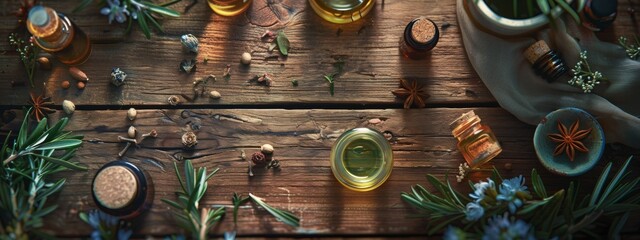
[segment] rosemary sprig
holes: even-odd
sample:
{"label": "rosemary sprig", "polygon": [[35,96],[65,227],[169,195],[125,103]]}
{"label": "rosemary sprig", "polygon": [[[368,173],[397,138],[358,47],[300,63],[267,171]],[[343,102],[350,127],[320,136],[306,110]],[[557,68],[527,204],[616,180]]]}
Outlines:
{"label": "rosemary sprig", "polygon": [[246,202],[251,198],[249,197],[242,197],[242,195],[238,195],[235,191],[232,198],[232,202],[234,206],[233,212],[234,224],[235,225],[237,225],[237,213],[240,205],[241,205]]}
{"label": "rosemary sprig", "polygon": [[39,50],[39,48],[34,46],[33,42],[30,40],[27,42],[16,33],[11,33],[9,36],[9,44],[15,47],[25,68],[31,87],[35,87],[34,81],[34,75],[36,67],[36,61]]}
{"label": "rosemary sprig", "polygon": [[[42,218],[55,210],[58,206],[54,205],[45,206],[47,199],[59,191],[65,183],[65,179],[60,179],[56,181],[49,181],[48,176],[67,169],[80,170],[86,170],[86,168],[70,161],[74,156],[77,149],[82,143],[82,136],[71,136],[70,132],[62,131],[68,122],[68,118],[63,118],[50,128],[45,117],[33,130],[29,131],[29,118],[25,117],[15,140],[11,141],[8,135],[0,150],[0,159],[3,159],[0,171],[0,211],[3,215],[0,219],[1,227],[0,232],[16,239],[25,239],[40,234],[37,229],[43,225]],[[29,114],[29,109],[25,116]]]}
{"label": "rosemary sprig", "polygon": [[261,206],[262,207],[275,217],[276,217],[277,220],[294,227],[299,227],[299,218],[292,213],[284,210],[280,210],[273,207],[264,202],[263,199],[256,196],[250,193],[249,192],[249,196],[253,202]]}
{"label": "rosemary sprig", "polygon": [[203,207],[199,209],[199,204],[207,189],[207,182],[219,169],[217,168],[208,174],[206,167],[201,167],[195,170],[190,160],[184,160],[184,179],[181,177],[177,163],[174,163],[174,168],[182,191],[176,193],[178,197],[178,202],[167,199],[162,199],[162,201],[168,204],[176,209],[175,220],[179,226],[191,233],[192,237],[195,239],[203,240],[207,239],[207,234],[212,226],[222,218],[224,214],[224,206],[216,209]]}
{"label": "rosemary sprig", "polygon": [[334,94],[334,83],[335,79],[334,78],[336,74],[334,73],[335,74],[325,75],[324,76],[325,80],[329,83],[329,90],[332,97]]}
{"label": "rosemary sprig", "polygon": [[94,230],[91,235],[94,239],[96,238],[104,240],[125,240],[129,239],[133,232],[130,227],[130,223],[122,220],[117,217],[108,214],[96,209],[89,211],[88,214],[84,212],[79,213],[79,218],[83,221],[91,226]]}

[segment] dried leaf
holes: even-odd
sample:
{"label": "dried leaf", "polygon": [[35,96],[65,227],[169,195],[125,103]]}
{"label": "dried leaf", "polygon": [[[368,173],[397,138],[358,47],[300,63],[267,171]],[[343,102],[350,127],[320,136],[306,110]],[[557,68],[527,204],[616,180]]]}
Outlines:
{"label": "dried leaf", "polygon": [[277,36],[276,41],[278,45],[280,53],[285,56],[287,56],[290,45],[290,43],[287,37],[283,31],[280,31]]}

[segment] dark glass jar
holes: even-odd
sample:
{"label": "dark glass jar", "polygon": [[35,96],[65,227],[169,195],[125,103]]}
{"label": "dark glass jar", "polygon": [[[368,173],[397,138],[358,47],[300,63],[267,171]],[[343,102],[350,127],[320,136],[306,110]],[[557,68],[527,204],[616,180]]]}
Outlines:
{"label": "dark glass jar", "polygon": [[151,207],[154,193],[153,185],[150,178],[139,168],[130,162],[118,160],[106,164],[97,171],[92,183],[92,196],[95,203],[100,210],[108,214],[125,219],[131,219],[136,217]]}
{"label": "dark glass jar", "polygon": [[525,50],[524,54],[526,59],[531,63],[536,74],[542,77],[548,82],[552,82],[558,79],[565,74],[568,70],[562,59],[555,51],[550,49],[546,42],[544,40],[540,40],[533,44]]}
{"label": "dark glass jar", "polygon": [[607,27],[611,25],[615,19],[617,15],[617,7],[618,5],[617,0],[587,0],[584,9],[581,14],[583,26],[593,31],[600,31]]}
{"label": "dark glass jar", "polygon": [[439,32],[438,27],[432,20],[422,17],[413,20],[407,25],[400,40],[400,52],[406,57],[413,59],[422,59],[426,57],[429,51],[435,47],[439,39]]}

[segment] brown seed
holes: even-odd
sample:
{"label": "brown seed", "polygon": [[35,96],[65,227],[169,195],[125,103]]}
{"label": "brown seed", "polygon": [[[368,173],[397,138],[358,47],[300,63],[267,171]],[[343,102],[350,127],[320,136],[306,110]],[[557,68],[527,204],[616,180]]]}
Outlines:
{"label": "brown seed", "polygon": [[79,69],[75,67],[70,67],[69,70],[69,72],[73,78],[79,81],[86,82],[89,80],[89,79],[85,73]]}
{"label": "brown seed", "polygon": [[81,90],[85,88],[86,84],[84,82],[80,81],[77,83],[77,88]]}
{"label": "brown seed", "polygon": [[64,89],[68,89],[70,86],[70,82],[65,80],[65,82],[64,80],[61,84],[61,87]]}
{"label": "brown seed", "polygon": [[513,167],[512,164],[513,163],[505,163],[504,167],[505,167],[506,170],[511,171]]}
{"label": "brown seed", "polygon": [[40,64],[40,68],[44,70],[50,70],[52,67],[50,60],[46,57],[41,57],[37,59],[37,62]]}

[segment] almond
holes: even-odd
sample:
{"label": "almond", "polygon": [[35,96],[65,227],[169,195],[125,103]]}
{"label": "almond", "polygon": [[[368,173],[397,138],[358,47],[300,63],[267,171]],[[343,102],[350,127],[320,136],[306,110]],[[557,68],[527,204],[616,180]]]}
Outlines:
{"label": "almond", "polygon": [[89,80],[89,79],[85,73],[79,69],[75,67],[70,67],[69,70],[69,72],[73,78],[79,81],[86,82]]}

